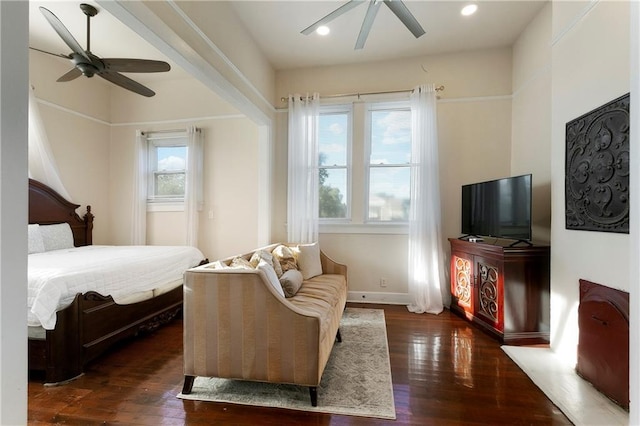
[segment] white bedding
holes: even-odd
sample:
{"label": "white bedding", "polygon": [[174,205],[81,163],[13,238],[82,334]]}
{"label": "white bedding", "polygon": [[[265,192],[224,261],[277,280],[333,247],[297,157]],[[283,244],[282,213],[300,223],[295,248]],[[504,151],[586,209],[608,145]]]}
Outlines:
{"label": "white bedding", "polygon": [[184,246],[93,246],[88,246],[30,254],[28,258],[28,325],[51,329],[55,327],[57,311],[69,305],[77,294],[92,290],[104,296],[112,296],[117,303],[133,294],[156,289],[168,283],[182,278],[184,271],[198,264],[205,257],[197,248]]}

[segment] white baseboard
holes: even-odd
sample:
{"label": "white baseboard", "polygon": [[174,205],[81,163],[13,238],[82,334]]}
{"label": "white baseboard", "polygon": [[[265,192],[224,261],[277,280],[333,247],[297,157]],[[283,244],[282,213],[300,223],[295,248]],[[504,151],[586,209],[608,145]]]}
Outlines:
{"label": "white baseboard", "polygon": [[405,293],[371,292],[348,291],[348,302],[359,303],[371,303],[404,305],[409,304],[409,295]]}

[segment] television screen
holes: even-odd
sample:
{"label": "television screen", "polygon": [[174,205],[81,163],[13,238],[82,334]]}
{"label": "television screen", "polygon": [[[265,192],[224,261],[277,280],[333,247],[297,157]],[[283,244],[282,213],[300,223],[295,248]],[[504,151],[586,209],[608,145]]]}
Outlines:
{"label": "television screen", "polygon": [[531,240],[531,196],[532,174],[524,175],[465,185],[462,188],[462,233],[471,236],[486,236],[522,240]]}

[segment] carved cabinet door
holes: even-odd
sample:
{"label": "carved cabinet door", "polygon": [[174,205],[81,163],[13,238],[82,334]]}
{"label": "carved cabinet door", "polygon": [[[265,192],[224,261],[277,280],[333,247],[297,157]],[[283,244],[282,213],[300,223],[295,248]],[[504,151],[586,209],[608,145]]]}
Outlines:
{"label": "carved cabinet door", "polygon": [[473,315],[474,307],[474,273],[473,268],[474,264],[473,257],[468,254],[454,251],[451,255],[451,293],[453,297],[452,303],[456,304],[460,308],[468,315]]}
{"label": "carved cabinet door", "polygon": [[504,328],[503,317],[503,270],[501,262],[476,256],[473,259],[476,273],[475,280],[475,317],[502,332]]}

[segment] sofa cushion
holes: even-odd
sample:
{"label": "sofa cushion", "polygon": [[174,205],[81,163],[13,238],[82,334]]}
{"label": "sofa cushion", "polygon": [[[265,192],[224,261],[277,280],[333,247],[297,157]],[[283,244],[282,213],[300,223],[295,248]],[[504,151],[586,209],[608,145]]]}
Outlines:
{"label": "sofa cushion", "polygon": [[297,293],[301,286],[303,282],[303,277],[301,272],[295,269],[291,269],[283,273],[279,280],[282,287],[284,291],[286,297],[289,298],[293,296]]}
{"label": "sofa cushion", "polygon": [[331,316],[335,314],[335,310],[340,301],[343,293],[346,293],[346,280],[344,276],[335,274],[324,274],[305,281],[295,296],[287,299],[290,303],[305,311],[319,316],[321,325],[321,331],[323,337],[331,323]]}
{"label": "sofa cushion", "polygon": [[305,280],[307,280],[322,274],[322,269],[320,257],[320,251],[319,244],[317,242],[310,244],[302,244],[297,246],[296,250],[298,254],[297,259],[299,267]]}

